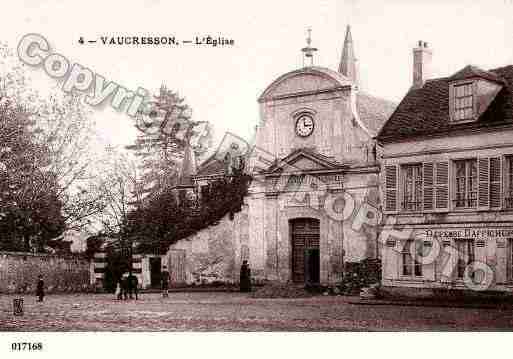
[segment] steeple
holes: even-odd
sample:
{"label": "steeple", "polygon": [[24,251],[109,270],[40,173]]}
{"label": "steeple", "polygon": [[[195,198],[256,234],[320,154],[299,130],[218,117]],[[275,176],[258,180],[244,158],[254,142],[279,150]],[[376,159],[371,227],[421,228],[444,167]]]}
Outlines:
{"label": "steeple", "polygon": [[184,153],[184,157],[181,166],[178,181],[178,186],[184,187],[192,185],[192,176],[196,174],[196,161],[194,151],[188,140],[185,145]]}
{"label": "steeple", "polygon": [[357,58],[356,60],[353,44],[350,25],[347,25],[346,32],[343,49],[342,51],[342,55],[339,67],[339,72],[353,81],[355,85],[358,85],[358,81]]}

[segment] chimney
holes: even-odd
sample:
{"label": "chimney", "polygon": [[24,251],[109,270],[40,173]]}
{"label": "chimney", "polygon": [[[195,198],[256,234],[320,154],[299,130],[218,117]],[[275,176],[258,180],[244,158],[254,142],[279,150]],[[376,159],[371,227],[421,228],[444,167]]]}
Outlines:
{"label": "chimney", "polygon": [[430,48],[428,48],[428,42],[418,41],[417,47],[413,48],[413,83],[412,88],[415,89],[422,88],[426,80],[430,78],[431,74],[432,52]]}

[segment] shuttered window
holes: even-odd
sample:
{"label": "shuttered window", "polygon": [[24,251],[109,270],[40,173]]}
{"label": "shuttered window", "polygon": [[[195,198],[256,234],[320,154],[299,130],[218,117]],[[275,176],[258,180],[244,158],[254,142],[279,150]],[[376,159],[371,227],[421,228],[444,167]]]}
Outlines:
{"label": "shuttered window", "polygon": [[402,209],[409,211],[420,211],[422,208],[422,182],[423,184],[422,165],[420,164],[414,164],[412,165],[406,165],[402,167],[403,173],[403,198]]}
{"label": "shuttered window", "polygon": [[423,166],[423,206],[424,210],[430,210],[434,209],[434,167],[433,163],[424,163]]}
{"label": "shuttered window", "polygon": [[505,204],[507,208],[513,208],[513,156],[507,156],[506,159],[507,174],[506,175],[507,184],[507,188]]}
{"label": "shuttered window", "polygon": [[490,191],[489,193],[490,181],[489,183],[490,175],[489,160],[486,156],[478,159],[479,182],[478,189],[478,206],[482,209],[488,208],[490,204],[489,197]]}
{"label": "shuttered window", "polygon": [[435,180],[436,178],[435,187],[435,201],[436,209],[448,209],[449,193],[449,165],[447,161],[442,162],[436,162],[436,169]]}
{"label": "shuttered window", "polygon": [[397,165],[390,165],[385,167],[385,210],[389,212],[397,211]]}
{"label": "shuttered window", "polygon": [[490,185],[489,189],[490,195],[490,208],[500,208],[502,203],[501,186],[502,171],[501,166],[501,157],[491,157],[489,161],[490,171]]}
{"label": "shuttered window", "polygon": [[459,160],[454,162],[455,172],[455,198],[454,200],[456,208],[475,208],[477,204],[478,182],[477,159],[469,159],[467,160]]}

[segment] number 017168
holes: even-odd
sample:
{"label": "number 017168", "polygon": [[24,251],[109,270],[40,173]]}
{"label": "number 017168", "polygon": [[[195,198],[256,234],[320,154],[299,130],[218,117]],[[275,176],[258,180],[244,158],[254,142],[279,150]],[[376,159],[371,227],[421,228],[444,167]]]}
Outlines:
{"label": "number 017168", "polygon": [[40,342],[36,343],[28,342],[15,342],[11,344],[11,350],[14,351],[41,351],[43,348],[43,344]]}

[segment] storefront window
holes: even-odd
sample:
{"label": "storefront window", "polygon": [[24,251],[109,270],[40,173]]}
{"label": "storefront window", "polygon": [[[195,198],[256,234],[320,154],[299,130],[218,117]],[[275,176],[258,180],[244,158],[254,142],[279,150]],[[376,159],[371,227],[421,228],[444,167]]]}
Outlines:
{"label": "storefront window", "polygon": [[403,248],[402,255],[402,272],[403,276],[422,276],[422,265],[420,261],[419,262],[419,257],[422,256],[422,242],[419,241],[415,242],[415,247],[413,255],[411,254],[412,249],[412,245],[413,241],[409,240],[411,241],[407,241]]}
{"label": "storefront window", "polygon": [[464,278],[465,268],[474,261],[474,244],[472,240],[468,239],[461,239],[456,241],[456,248],[458,253],[457,274],[457,278]]}

